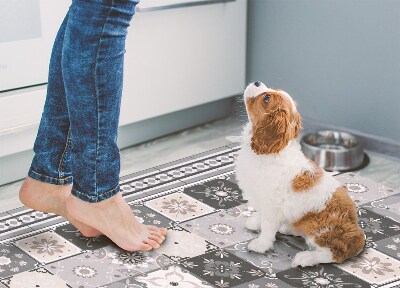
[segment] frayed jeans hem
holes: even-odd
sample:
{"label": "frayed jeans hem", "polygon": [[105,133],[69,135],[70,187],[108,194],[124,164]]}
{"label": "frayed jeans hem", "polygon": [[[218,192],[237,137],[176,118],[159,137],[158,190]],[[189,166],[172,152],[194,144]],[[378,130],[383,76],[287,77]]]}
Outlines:
{"label": "frayed jeans hem", "polygon": [[45,175],[42,174],[35,171],[31,168],[30,168],[28,172],[28,175],[29,177],[39,181],[51,184],[58,185],[67,185],[72,184],[73,180],[73,176],[69,176],[62,178],[56,178]]}

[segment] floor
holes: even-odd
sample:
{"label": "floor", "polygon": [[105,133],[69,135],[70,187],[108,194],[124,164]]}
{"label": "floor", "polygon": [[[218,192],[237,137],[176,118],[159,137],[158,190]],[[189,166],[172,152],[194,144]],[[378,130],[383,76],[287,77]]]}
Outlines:
{"label": "floor", "polygon": [[[225,137],[239,135],[244,124],[243,115],[236,115],[219,120],[150,141],[145,143],[121,150],[121,176],[126,175],[178,159],[202,152],[228,144],[229,142]],[[393,188],[400,190],[400,159],[391,158],[384,155],[367,151],[370,158],[370,164],[362,170],[355,173]],[[23,205],[19,200],[18,193],[22,180],[5,185],[0,186],[0,213]]]}
{"label": "floor", "polygon": [[243,123],[231,117],[136,146],[122,151],[121,186],[124,197],[141,222],[170,227],[168,237],[161,248],[152,252],[129,253],[121,250],[105,237],[85,238],[61,217],[30,210],[22,206],[17,197],[20,181],[0,187],[0,287],[100,287],[104,288],[133,287],[234,287],[238,288],[277,287],[400,287],[400,178],[400,161],[370,152],[371,161],[369,166],[358,172],[336,175],[337,179],[347,185],[353,198],[359,207],[359,222],[367,237],[367,245],[363,254],[341,265],[322,265],[305,269],[291,268],[290,263],[295,253],[308,248],[301,238],[279,235],[273,249],[265,254],[252,253],[247,250],[247,243],[258,235],[244,228],[245,220],[251,213],[242,197],[234,176],[233,163],[238,149],[235,144],[226,140],[226,136],[239,135]]}

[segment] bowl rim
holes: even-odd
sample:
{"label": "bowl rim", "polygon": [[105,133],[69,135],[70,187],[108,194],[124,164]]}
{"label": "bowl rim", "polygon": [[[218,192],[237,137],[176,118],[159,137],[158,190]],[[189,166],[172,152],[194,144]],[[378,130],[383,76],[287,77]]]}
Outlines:
{"label": "bowl rim", "polygon": [[[360,140],[356,136],[344,131],[332,130],[317,130],[319,131],[311,132],[306,134],[301,137],[301,144],[309,148],[317,150],[321,150],[333,152],[338,153],[346,153],[350,151],[358,150],[362,150],[362,144]],[[340,146],[344,148],[345,149],[339,150],[331,148],[325,148],[327,147],[322,148],[320,147],[307,142],[307,139],[312,136],[323,136],[322,133],[331,133],[340,135],[352,139],[350,140],[355,140],[355,145],[351,147],[346,147]]]}

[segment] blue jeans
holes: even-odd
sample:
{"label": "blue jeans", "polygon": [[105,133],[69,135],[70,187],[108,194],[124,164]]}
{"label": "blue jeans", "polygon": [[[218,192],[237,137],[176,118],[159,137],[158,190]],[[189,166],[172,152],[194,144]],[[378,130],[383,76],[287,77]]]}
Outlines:
{"label": "blue jeans", "polygon": [[46,100],[34,146],[35,155],[28,173],[30,177],[40,181],[57,185],[73,184],[71,193],[80,199],[89,202],[98,202],[113,196],[119,192],[120,157],[117,139],[123,80],[123,67],[127,30],[139,0],[73,0],[68,12],[58,31],[54,44],[50,61]]}

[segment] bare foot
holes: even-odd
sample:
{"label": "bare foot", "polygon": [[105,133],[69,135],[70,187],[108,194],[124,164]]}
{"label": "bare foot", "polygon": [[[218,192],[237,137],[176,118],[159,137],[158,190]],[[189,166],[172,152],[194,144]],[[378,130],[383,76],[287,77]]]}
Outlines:
{"label": "bare foot", "polygon": [[101,236],[101,232],[77,220],[69,214],[66,208],[66,202],[67,198],[70,194],[73,185],[57,185],[41,182],[27,176],[21,187],[19,193],[19,198],[23,204],[32,209],[47,213],[53,213],[61,216],[66,219],[82,233],[86,237],[92,237]]}
{"label": "bare foot", "polygon": [[96,203],[91,203],[83,201],[71,194],[67,199],[66,206],[69,213],[76,219],[100,231],[109,238],[117,245],[123,249],[128,251],[149,250],[159,248],[161,243],[164,241],[167,230],[164,228],[159,228],[142,224],[137,221],[131,209],[122,197],[121,193],[117,193],[116,195],[100,202]]}

